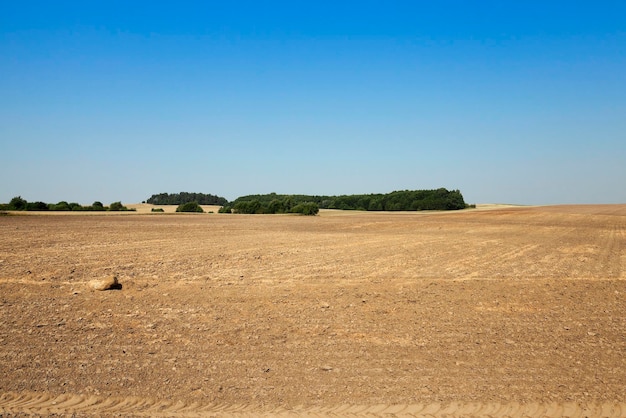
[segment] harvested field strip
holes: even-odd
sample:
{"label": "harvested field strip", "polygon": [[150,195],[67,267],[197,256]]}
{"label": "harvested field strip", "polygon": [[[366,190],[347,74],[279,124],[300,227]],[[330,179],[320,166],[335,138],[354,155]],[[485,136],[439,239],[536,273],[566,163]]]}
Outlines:
{"label": "harvested field strip", "polygon": [[136,417],[242,417],[255,416],[288,417],[464,417],[472,416],[497,417],[585,417],[620,418],[626,415],[626,403],[594,403],[584,404],[573,402],[539,404],[501,403],[453,402],[445,404],[367,405],[343,405],[318,407],[270,408],[259,405],[246,405],[204,404],[196,402],[162,401],[147,398],[131,397],[120,397],[108,398],[68,394],[56,395],[37,393],[2,393],[0,397],[0,416],[47,415],[81,417],[95,416],[102,417],[113,416]]}

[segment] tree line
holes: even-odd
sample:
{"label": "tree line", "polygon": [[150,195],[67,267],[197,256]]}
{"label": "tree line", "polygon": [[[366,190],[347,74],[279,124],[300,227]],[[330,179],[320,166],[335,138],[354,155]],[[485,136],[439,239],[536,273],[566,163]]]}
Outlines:
{"label": "tree line", "polygon": [[305,215],[317,215],[319,211],[319,206],[315,202],[296,199],[292,196],[284,195],[280,196],[273,194],[267,198],[244,200],[246,199],[239,198],[231,204],[223,206],[219,211],[221,213],[259,214],[276,214],[295,213]]}
{"label": "tree line", "polygon": [[284,213],[301,204],[315,204],[320,209],[330,209],[376,211],[410,211],[433,210],[458,210],[468,207],[460,191],[441,188],[432,190],[412,190],[396,191],[385,194],[371,194],[328,196],[306,195],[282,195],[274,193],[259,195],[251,195],[240,197],[226,206],[226,210],[241,213]]}
{"label": "tree line", "polygon": [[[385,194],[366,194],[331,196],[305,195],[289,195],[272,193],[242,196],[231,202],[224,198],[210,194],[184,192],[172,194],[164,193],[152,195],[146,202],[155,205],[179,205],[177,212],[203,212],[199,205],[221,205],[220,213],[264,214],[293,213],[308,215],[316,215],[320,209],[329,209],[375,211],[410,211],[433,210],[458,210],[471,206],[466,204],[460,191],[440,188],[432,190],[412,190],[396,191]],[[131,211],[119,202],[114,202],[108,207],[97,201],[88,206],[62,201],[55,204],[40,202],[28,202],[19,196],[14,198],[7,204],[0,204],[0,210],[61,211]]]}
{"label": "tree line", "polygon": [[101,202],[95,201],[91,206],[84,206],[74,202],[61,201],[57,203],[46,203],[41,201],[29,202],[19,196],[12,198],[8,204],[0,204],[0,210],[29,211],[135,211],[135,209],[129,209],[120,202],[113,202],[108,206],[104,206]]}
{"label": "tree line", "polygon": [[170,194],[166,193],[154,194],[144,202],[155,205],[178,205],[195,202],[200,205],[212,205],[223,206],[227,204],[228,200],[224,198],[210,194],[198,193],[181,192]]}
{"label": "tree line", "polygon": [[450,191],[444,188],[441,188],[433,190],[414,190],[396,191],[385,194],[353,195],[347,195],[330,198],[322,202],[322,207],[330,209],[355,210],[382,211],[411,211],[434,210],[459,210],[468,207],[459,189]]}

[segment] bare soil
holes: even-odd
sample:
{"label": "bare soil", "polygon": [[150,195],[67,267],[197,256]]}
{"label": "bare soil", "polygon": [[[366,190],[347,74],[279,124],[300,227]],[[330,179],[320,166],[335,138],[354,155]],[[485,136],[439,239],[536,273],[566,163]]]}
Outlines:
{"label": "bare soil", "polygon": [[[591,415],[626,416],[626,205],[596,205],[592,206],[510,207],[440,213],[382,213],[322,211],[319,216],[198,214],[36,215],[0,216],[0,416],[73,414],[166,415],[226,412],[358,414],[435,414],[427,405],[438,405],[439,414],[455,415],[449,405],[500,408],[497,414],[514,415],[511,405],[523,406],[522,415],[551,415],[570,407]],[[117,275],[122,289],[96,292],[88,282]]]}

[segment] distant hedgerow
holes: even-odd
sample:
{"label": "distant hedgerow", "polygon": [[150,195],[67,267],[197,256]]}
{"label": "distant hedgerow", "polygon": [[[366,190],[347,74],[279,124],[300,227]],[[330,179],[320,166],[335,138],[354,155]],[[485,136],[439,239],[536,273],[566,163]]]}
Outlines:
{"label": "distant hedgerow", "polygon": [[101,202],[96,201],[90,206],[82,206],[81,204],[74,202],[61,201],[55,204],[53,203],[45,203],[40,201],[32,202],[28,202],[19,196],[12,198],[9,204],[0,204],[0,209],[5,210],[24,211],[22,210],[31,211],[104,211],[108,210],[113,211],[137,211],[133,208],[129,209],[120,202],[115,202],[110,205],[110,207],[105,207]]}

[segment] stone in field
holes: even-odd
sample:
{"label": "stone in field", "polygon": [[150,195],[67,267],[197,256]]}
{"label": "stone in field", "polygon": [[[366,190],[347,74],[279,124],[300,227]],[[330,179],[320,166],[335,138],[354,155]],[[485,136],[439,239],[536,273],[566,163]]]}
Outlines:
{"label": "stone in field", "polygon": [[121,285],[119,283],[117,276],[111,276],[105,279],[95,280],[90,281],[89,284],[92,289],[98,291],[102,291],[114,289],[121,289]]}

